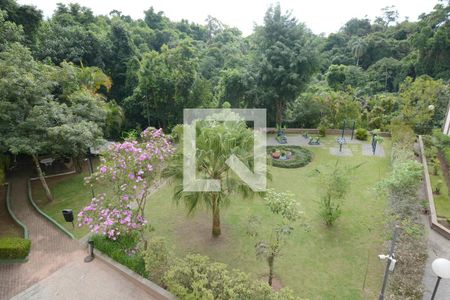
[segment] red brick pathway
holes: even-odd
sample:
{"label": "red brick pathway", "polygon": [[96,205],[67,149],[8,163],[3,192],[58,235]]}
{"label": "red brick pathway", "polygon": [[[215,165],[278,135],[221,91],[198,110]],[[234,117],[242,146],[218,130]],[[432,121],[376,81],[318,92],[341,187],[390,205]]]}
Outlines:
{"label": "red brick pathway", "polygon": [[49,222],[36,212],[29,202],[27,196],[27,180],[30,174],[24,170],[17,170],[10,179],[11,189],[11,198],[12,208],[17,217],[28,227],[30,237],[32,244],[28,262],[24,264],[18,264],[0,265],[0,299],[8,299],[50,275],[62,267],[74,260],[82,260],[86,254],[81,248],[80,244],[76,241],[69,238]]}

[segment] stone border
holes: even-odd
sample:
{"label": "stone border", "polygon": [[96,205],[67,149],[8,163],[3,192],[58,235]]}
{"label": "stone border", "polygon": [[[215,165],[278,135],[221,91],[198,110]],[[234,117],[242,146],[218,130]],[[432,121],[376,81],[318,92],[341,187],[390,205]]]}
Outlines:
{"label": "stone border", "polygon": [[94,248],[95,257],[108,265],[119,272],[126,277],[131,281],[138,285],[146,291],[153,297],[158,300],[177,300],[178,298],[173,295],[169,292],[151,281],[141,276],[135,272],[119,263],[115,261],[100,251]]}
{"label": "stone border", "polygon": [[[307,132],[310,134],[319,134],[319,129],[309,128],[286,128],[285,131],[287,133],[300,133]],[[342,129],[326,129],[325,133],[327,134],[325,135],[339,135],[342,133]],[[391,133],[389,132],[380,132],[379,135],[383,137],[391,137]],[[276,128],[268,128],[270,127],[266,128],[266,133],[276,133]],[[351,130],[349,129],[345,129],[344,132],[345,135],[351,135]],[[355,140],[356,138],[356,129],[358,128],[355,128]]]}
{"label": "stone border", "polygon": [[[27,228],[16,216],[12,210],[11,206],[10,193],[10,185],[9,183],[5,183],[6,189],[6,207],[9,214],[14,221],[15,222],[23,229],[24,239],[29,239],[28,229]],[[20,263],[24,263],[28,262],[28,255],[26,258],[20,259],[0,259],[0,264],[9,264]]]}
{"label": "stone border", "polygon": [[423,136],[419,135],[419,146],[421,155],[421,159],[423,167],[425,181],[426,187],[426,195],[429,203],[430,211],[430,227],[437,232],[448,239],[450,239],[450,230],[438,222],[437,218],[432,189],[431,182],[429,175],[428,168],[424,148],[422,137]]}
{"label": "stone border", "polygon": [[56,221],[41,210],[35,202],[32,197],[31,183],[31,179],[30,178],[27,182],[28,194],[28,198],[33,207],[37,210],[37,212],[50,222],[54,224],[61,231],[72,239],[76,239],[74,235]]}

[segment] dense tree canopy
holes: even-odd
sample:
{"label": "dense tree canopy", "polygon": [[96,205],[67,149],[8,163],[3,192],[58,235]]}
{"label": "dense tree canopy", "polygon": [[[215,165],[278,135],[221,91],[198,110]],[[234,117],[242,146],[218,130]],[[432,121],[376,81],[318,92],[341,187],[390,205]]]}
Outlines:
{"label": "dense tree canopy", "polygon": [[[134,19],[114,9],[107,15],[95,15],[91,9],[77,4],[59,4],[50,19],[44,19],[39,8],[19,4],[13,0],[2,0],[0,4],[0,52],[4,52],[4,61],[16,59],[8,56],[27,55],[16,68],[26,76],[36,71],[25,62],[33,62],[46,76],[36,76],[29,84],[39,86],[33,96],[43,93],[55,103],[64,104],[69,110],[78,106],[89,109],[84,103],[89,97],[103,113],[97,113],[94,108],[86,115],[72,114],[75,119],[82,118],[97,124],[100,131],[98,135],[116,139],[122,137],[122,130],[145,128],[151,126],[170,128],[181,122],[183,108],[203,107],[218,108],[226,101],[236,108],[264,107],[268,109],[268,126],[283,122],[291,126],[314,127],[320,124],[326,127],[338,126],[343,119],[356,119],[362,127],[387,129],[392,118],[408,118],[409,111],[405,109],[405,86],[413,86],[417,76],[428,75],[426,85],[444,90],[450,77],[450,39],[449,4],[441,2],[431,13],[421,15],[417,23],[399,19],[395,7],[385,7],[375,20],[352,18],[338,31],[327,36],[316,36],[302,23],[276,5],[268,8],[263,24],[256,26],[253,34],[245,38],[238,29],[228,26],[211,15],[201,25],[184,20],[173,21],[155,7],[148,7],[142,19]],[[433,93],[437,100],[429,100],[436,108],[429,126],[439,126],[448,103],[443,97]],[[2,115],[2,120],[15,118],[13,113]],[[7,95],[3,99],[12,105],[14,97]],[[2,79],[13,77],[6,68]],[[6,88],[13,89],[11,82]],[[6,90],[1,93],[14,93]]]}

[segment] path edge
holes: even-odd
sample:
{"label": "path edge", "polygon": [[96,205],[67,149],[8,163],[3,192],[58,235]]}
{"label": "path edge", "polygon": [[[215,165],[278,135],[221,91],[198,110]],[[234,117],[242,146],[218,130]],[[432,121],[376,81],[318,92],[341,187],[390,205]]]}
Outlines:
{"label": "path edge", "polygon": [[116,270],[136,284],[140,286],[147,291],[150,295],[154,297],[158,300],[176,300],[179,299],[172,294],[155,283],[145,278],[133,271],[127,267],[115,261],[111,258],[97,249],[94,249],[94,253],[95,257]]}
{"label": "path edge", "polygon": [[28,193],[28,197],[29,201],[39,214],[40,214],[46,219],[50,222],[54,224],[58,229],[71,238],[71,239],[76,240],[75,236],[65,228],[56,221],[41,210],[35,202],[32,196],[31,183],[31,179],[28,179],[27,184]]}
{"label": "path edge", "polygon": [[[24,239],[29,239],[29,236],[28,229],[25,224],[24,224],[20,221],[12,210],[11,204],[11,200],[10,196],[11,194],[10,189],[11,191],[11,187],[10,183],[7,182],[3,184],[6,186],[6,207],[9,214],[16,224],[17,224],[23,229],[23,233]],[[0,264],[9,264],[20,263],[24,263],[28,262],[28,255],[26,258],[20,259],[0,259]]]}

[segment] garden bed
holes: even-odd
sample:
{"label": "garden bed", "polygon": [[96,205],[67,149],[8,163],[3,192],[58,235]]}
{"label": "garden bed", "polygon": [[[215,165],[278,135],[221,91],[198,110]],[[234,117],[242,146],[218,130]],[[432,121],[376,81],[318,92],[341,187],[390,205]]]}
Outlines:
{"label": "garden bed", "polygon": [[312,161],[313,156],[311,151],[305,148],[298,146],[267,146],[267,152],[272,158],[272,165],[276,167],[283,168],[297,168],[304,167]]}

